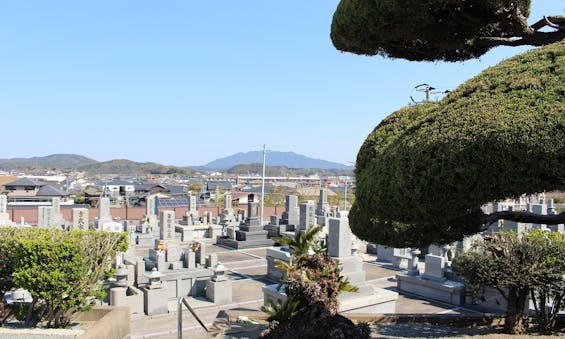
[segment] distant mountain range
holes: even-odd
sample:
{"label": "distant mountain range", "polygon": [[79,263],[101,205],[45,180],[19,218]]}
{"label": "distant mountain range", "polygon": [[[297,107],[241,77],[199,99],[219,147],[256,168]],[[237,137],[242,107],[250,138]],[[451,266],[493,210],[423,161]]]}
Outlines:
{"label": "distant mountain range", "polygon": [[192,169],[172,166],[167,166],[151,162],[141,163],[123,159],[119,159],[101,162],[80,155],[70,154],[55,154],[43,157],[22,158],[4,159],[0,159],[0,170],[8,171],[13,170],[24,170],[29,172],[52,169],[74,171],[80,171],[98,174],[104,174],[109,173],[125,175],[144,174],[168,174],[191,175],[195,173]]}
{"label": "distant mountain range", "polygon": [[[328,169],[351,169],[354,167],[334,162],[312,158],[292,152],[271,151],[267,151],[266,156],[266,166],[284,166],[290,168],[305,168]],[[238,165],[254,164],[263,162],[263,151],[252,151],[244,153],[237,153],[230,156],[215,160],[205,165],[206,168],[215,169],[228,169]]]}
{"label": "distant mountain range", "polygon": [[[43,157],[0,159],[0,170],[8,171],[13,170],[24,170],[28,171],[58,169],[56,170],[81,171],[98,174],[105,174],[109,173],[123,175],[146,174],[164,174],[193,175],[196,171],[226,170],[231,173],[236,173],[243,170],[247,172],[251,169],[247,165],[262,163],[262,150],[253,152],[239,153],[213,161],[204,166],[196,167],[187,167],[167,166],[151,162],[140,163],[125,159],[119,159],[101,162],[80,155],[70,154],[55,154]],[[352,170],[352,167],[337,163],[311,158],[290,152],[267,151],[267,165],[272,168],[272,172],[284,172],[293,173],[292,169],[311,169],[334,170]],[[284,168],[275,170],[276,167]]]}

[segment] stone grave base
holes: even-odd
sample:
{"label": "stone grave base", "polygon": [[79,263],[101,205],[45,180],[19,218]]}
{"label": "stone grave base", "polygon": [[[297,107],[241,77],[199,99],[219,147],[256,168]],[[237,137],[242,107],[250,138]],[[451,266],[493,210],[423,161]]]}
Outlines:
{"label": "stone grave base", "polygon": [[258,247],[270,247],[274,244],[273,240],[269,239],[248,240],[242,241],[238,241],[233,239],[229,239],[223,238],[218,237],[218,243],[235,249],[257,248]]}
{"label": "stone grave base", "polygon": [[424,279],[420,276],[412,276],[401,274],[396,275],[398,291],[411,293],[422,297],[436,300],[455,305],[460,306],[464,304],[465,296],[465,288],[464,284],[450,280],[438,281]]}
{"label": "stone grave base", "polygon": [[[339,306],[338,312],[346,314],[355,313],[394,313],[399,293],[367,285],[359,287],[359,292],[343,292],[338,296]],[[264,304],[271,300],[276,300],[285,301],[287,297],[283,290],[277,291],[278,284],[268,285],[263,287],[264,299]]]}

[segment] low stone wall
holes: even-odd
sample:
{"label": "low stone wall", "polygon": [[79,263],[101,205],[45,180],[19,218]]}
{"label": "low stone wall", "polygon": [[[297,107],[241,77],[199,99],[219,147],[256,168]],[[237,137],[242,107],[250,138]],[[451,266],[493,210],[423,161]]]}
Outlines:
{"label": "low stone wall", "polygon": [[78,337],[80,339],[94,339],[98,338],[115,339],[122,339],[129,335],[131,331],[130,326],[130,312],[128,307],[99,306],[92,309],[88,312],[82,313],[74,321],[93,321],[95,322],[85,333]]}
{"label": "low stone wall", "polygon": [[122,339],[128,337],[130,333],[130,318],[129,309],[124,307],[97,306],[86,312],[78,314],[73,320],[73,323],[78,323],[78,327],[71,329],[22,328],[0,327],[0,339],[95,339],[99,338],[112,339]]}
{"label": "low stone wall", "polygon": [[342,314],[354,322],[381,323],[424,323],[436,325],[470,326],[502,326],[504,323],[504,315],[498,315],[488,314],[478,315],[444,314],[358,314]]}

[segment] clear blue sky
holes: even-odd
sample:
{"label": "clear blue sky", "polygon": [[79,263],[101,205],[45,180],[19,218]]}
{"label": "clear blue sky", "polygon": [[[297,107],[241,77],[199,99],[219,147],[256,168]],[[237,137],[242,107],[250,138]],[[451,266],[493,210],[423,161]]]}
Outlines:
{"label": "clear blue sky", "polygon": [[[76,153],[101,161],[124,158],[141,162],[150,161],[171,165],[199,165],[235,153],[261,149],[264,143],[271,150],[292,151],[316,158],[344,163],[354,162],[358,150],[365,138],[384,117],[410,102],[410,95],[422,100],[423,94],[412,89],[424,82],[440,89],[453,89],[482,70],[525,49],[498,47],[479,60],[460,63],[415,63],[342,53],[334,49],[329,37],[331,18],[339,0],[310,1],[298,0],[276,1],[255,0],[239,1],[163,1],[145,0],[94,1],[0,0],[0,108],[2,143],[0,158],[43,156],[55,153]],[[533,0],[530,23],[547,14],[563,14],[565,2],[561,0]]]}

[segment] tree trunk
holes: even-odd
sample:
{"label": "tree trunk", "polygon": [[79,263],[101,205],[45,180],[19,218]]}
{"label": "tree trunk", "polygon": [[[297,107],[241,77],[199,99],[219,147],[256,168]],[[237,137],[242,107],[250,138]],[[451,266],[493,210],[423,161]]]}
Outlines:
{"label": "tree trunk", "polygon": [[521,334],[525,333],[526,327],[526,320],[525,305],[529,292],[529,288],[524,288],[510,287],[509,290],[507,302],[507,312],[505,320],[505,324],[504,329],[506,333],[513,334]]}

